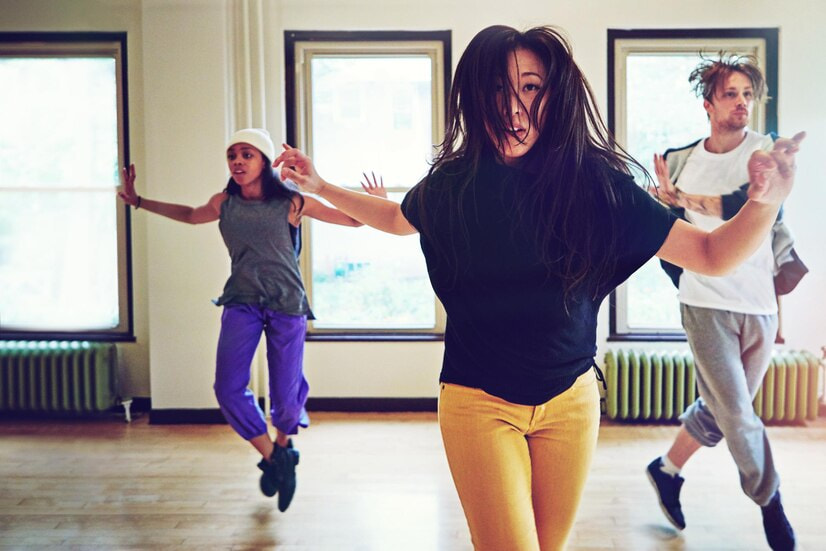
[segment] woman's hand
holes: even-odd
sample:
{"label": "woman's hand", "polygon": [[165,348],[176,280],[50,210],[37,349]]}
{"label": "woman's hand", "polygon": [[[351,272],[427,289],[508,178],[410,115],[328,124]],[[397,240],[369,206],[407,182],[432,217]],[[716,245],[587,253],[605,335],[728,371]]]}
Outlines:
{"label": "woman's hand", "polygon": [[140,204],[140,198],[136,192],[134,184],[136,178],[135,165],[131,163],[129,166],[122,169],[122,189],[118,193],[118,195],[127,205],[135,207]]}
{"label": "woman's hand", "polygon": [[793,186],[796,169],[795,156],[799,149],[799,145],[805,137],[805,132],[799,132],[791,138],[781,138],[776,141],[772,150],[768,152],[760,150],[753,153],[748,162],[749,181],[748,196],[750,200],[761,203],[773,205],[780,205],[789,194]]}
{"label": "woman's hand", "polygon": [[315,169],[312,160],[305,154],[301,151],[286,144],[282,144],[284,151],[273,162],[272,166],[277,168],[281,164],[280,177],[282,181],[289,179],[299,186],[301,191],[318,194],[323,188],[327,184],[318,174]]}
{"label": "woman's hand", "polygon": [[365,181],[360,183],[367,194],[379,197],[387,198],[387,193],[383,183],[383,177],[376,178],[375,174],[371,171],[372,180],[364,172],[363,174]]}

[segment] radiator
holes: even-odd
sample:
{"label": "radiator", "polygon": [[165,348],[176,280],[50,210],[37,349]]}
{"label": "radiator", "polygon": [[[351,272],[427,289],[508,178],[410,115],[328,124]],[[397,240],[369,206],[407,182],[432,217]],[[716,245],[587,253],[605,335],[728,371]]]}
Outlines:
{"label": "radiator", "polygon": [[117,365],[115,344],[91,342],[0,341],[0,412],[47,413],[76,413],[102,412],[118,404]]}
{"label": "radiator", "polygon": [[[605,359],[606,399],[606,413],[609,419],[630,420],[674,420],[698,397],[693,358],[690,352],[646,351],[618,349],[606,352]],[[818,412],[818,379],[821,367],[817,358],[809,352],[783,351],[774,353],[771,363],[753,403],[755,411],[763,421],[799,421],[816,419]]]}

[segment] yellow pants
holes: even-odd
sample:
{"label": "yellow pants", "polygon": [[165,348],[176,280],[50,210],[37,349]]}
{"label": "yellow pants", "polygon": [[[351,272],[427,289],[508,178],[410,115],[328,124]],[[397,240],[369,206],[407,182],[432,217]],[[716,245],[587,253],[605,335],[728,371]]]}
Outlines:
{"label": "yellow pants", "polygon": [[599,425],[599,394],[593,369],[577,378],[573,386],[562,394],[539,406],[518,405],[490,395],[481,390],[452,384],[442,384],[439,402],[439,422],[448,462],[467,520],[475,549],[496,551],[563,550],[574,521],[596,445]]}

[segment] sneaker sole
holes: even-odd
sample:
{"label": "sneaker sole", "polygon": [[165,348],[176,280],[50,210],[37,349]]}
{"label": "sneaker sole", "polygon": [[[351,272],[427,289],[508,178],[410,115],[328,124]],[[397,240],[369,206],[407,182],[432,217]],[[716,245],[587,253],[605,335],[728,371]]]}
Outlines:
{"label": "sneaker sole", "polygon": [[277,485],[271,485],[269,481],[266,480],[267,472],[262,468],[263,461],[256,466],[263,471],[259,479],[259,488],[263,495],[267,497],[272,497],[276,495],[278,489]]}
{"label": "sneaker sole", "polygon": [[277,489],[271,491],[263,486],[259,485],[260,490],[264,496],[270,498],[274,497],[277,493]]}
{"label": "sneaker sole", "polygon": [[684,530],[685,526],[680,526],[672,517],[668,511],[666,507],[662,501],[659,490],[649,470],[646,468],[646,475],[648,479],[655,491],[662,512],[669,522],[677,529],[681,531]]}

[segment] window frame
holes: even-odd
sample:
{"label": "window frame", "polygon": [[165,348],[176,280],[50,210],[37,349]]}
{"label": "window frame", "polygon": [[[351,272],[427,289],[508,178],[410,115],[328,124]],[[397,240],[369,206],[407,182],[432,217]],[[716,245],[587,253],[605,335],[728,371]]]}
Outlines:
{"label": "window frame", "polygon": [[[437,141],[442,137],[448,101],[452,71],[451,54],[451,31],[305,31],[285,30],[285,84],[286,134],[288,142],[306,150],[308,146],[309,111],[306,107],[308,90],[303,89],[302,68],[297,59],[307,51],[312,55],[328,53],[343,54],[375,54],[402,53],[431,55],[437,64],[434,68],[434,95],[442,100],[434,103],[433,126]],[[332,341],[402,341],[443,340],[446,321],[445,310],[434,293],[435,319],[434,327],[429,329],[323,328],[316,328],[311,320],[308,324],[307,340]],[[312,304],[311,237],[309,224],[302,224],[301,237],[303,244],[301,255],[301,270],[307,292]],[[409,188],[386,188],[390,192],[403,192]]]}
{"label": "window frame", "polygon": [[[127,166],[130,162],[128,92],[127,32],[0,32],[0,56],[29,57],[112,57],[115,63],[118,152],[118,166]],[[131,232],[131,214],[128,206],[119,202],[116,207],[118,295],[119,324],[116,328],[105,330],[61,331],[25,330],[12,330],[0,328],[0,340],[87,340],[117,342],[135,342]]]}
{"label": "window frame", "polygon": [[[706,29],[607,29],[607,122],[609,130],[616,138],[619,145],[625,147],[624,105],[620,105],[625,97],[625,81],[620,72],[624,66],[624,60],[628,53],[649,52],[704,52],[712,55],[723,47],[748,42],[758,45],[758,51],[762,40],[763,55],[761,61],[769,92],[766,102],[755,106],[753,120],[758,122],[755,130],[765,133],[778,131],[777,107],[778,89],[778,50],[779,28],[710,28]],[[685,342],[686,338],[685,332],[654,328],[635,330],[628,326],[626,281],[609,295],[609,330],[608,341]],[[663,144],[669,146],[674,146],[679,144]]]}

